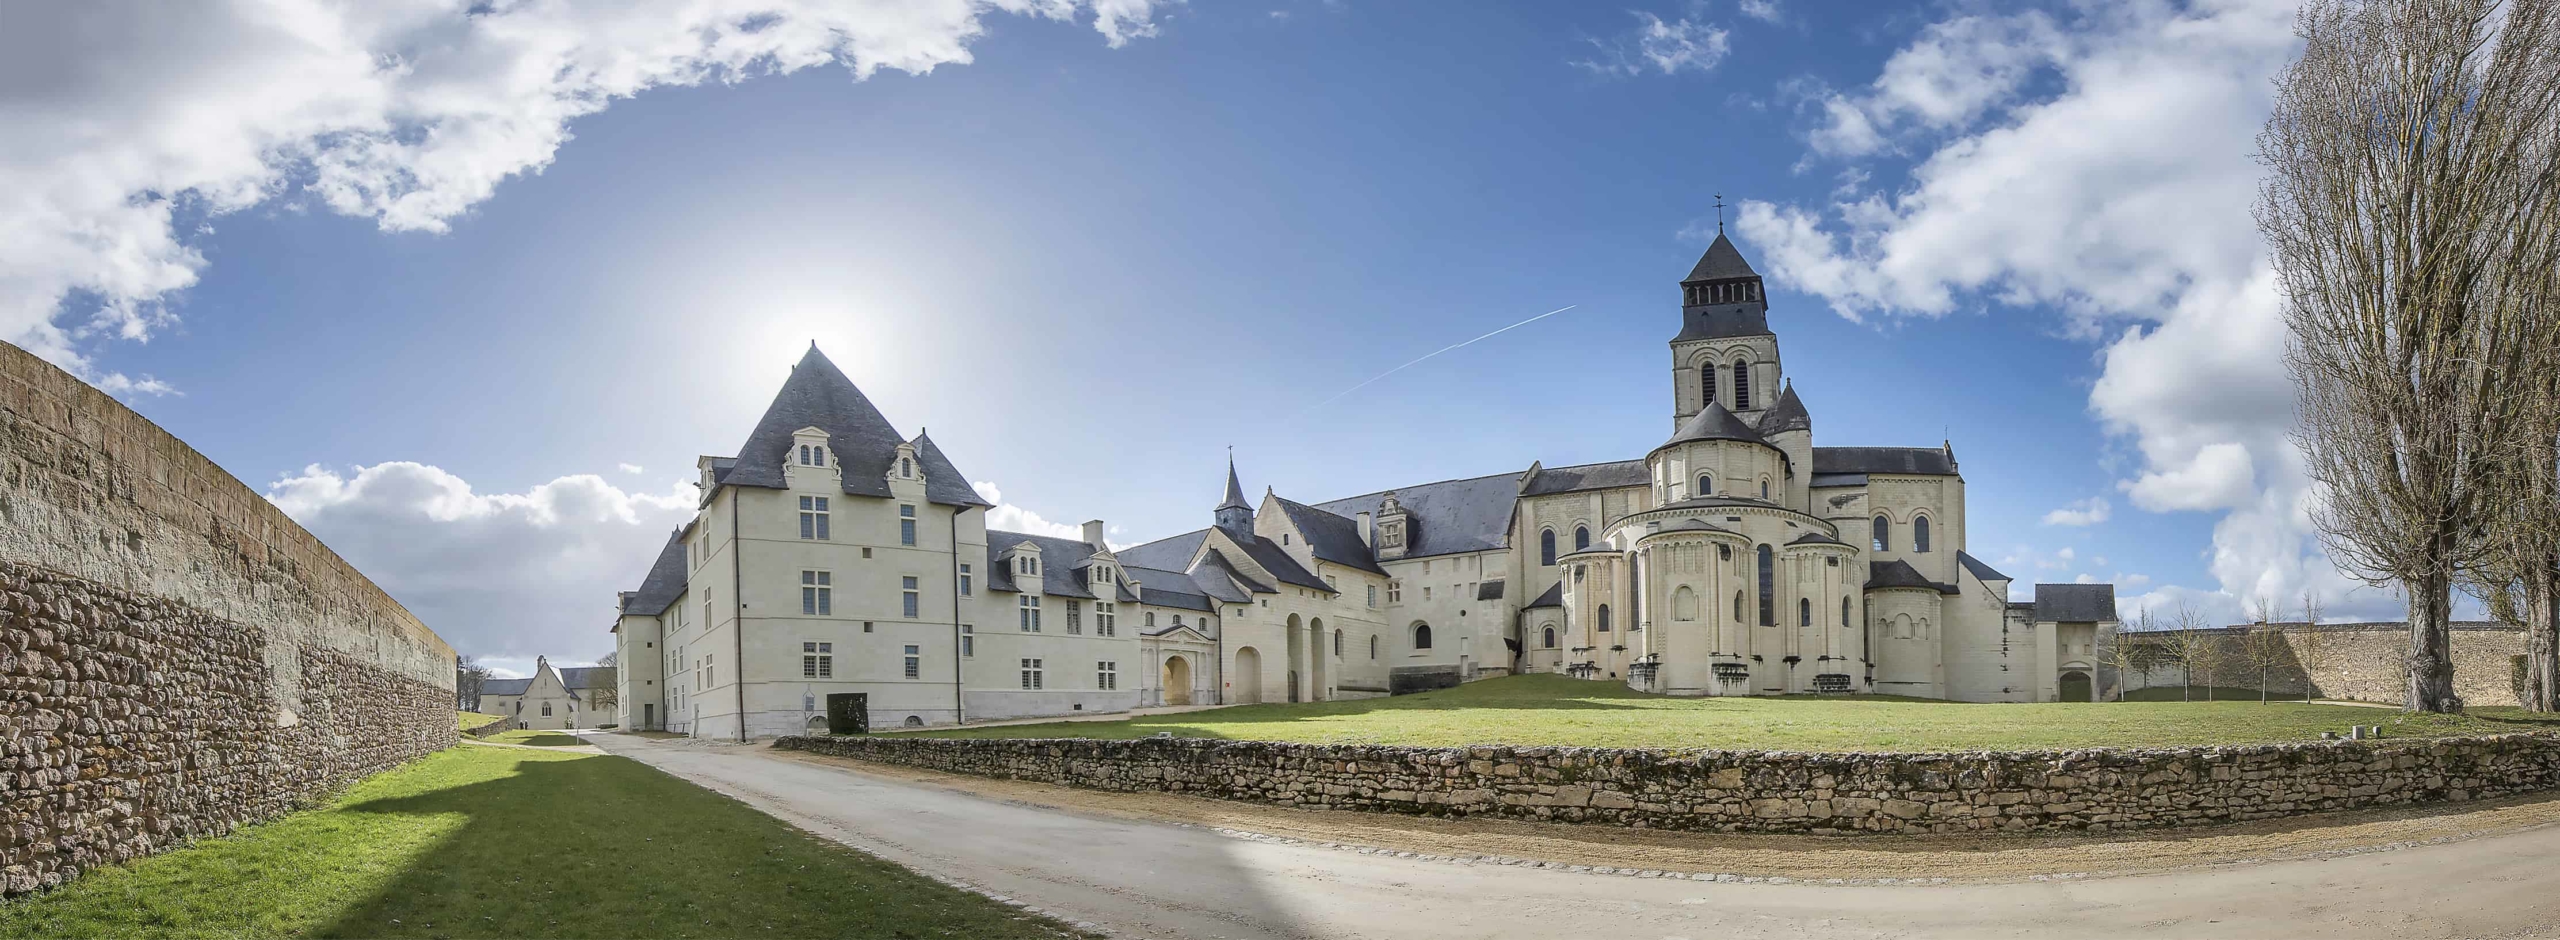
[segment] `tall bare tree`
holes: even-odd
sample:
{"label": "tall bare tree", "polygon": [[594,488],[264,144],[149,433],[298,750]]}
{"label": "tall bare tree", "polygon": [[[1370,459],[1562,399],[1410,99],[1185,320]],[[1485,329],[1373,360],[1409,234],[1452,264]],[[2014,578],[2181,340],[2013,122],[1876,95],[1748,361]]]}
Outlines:
{"label": "tall bare tree", "polygon": [[2260,674],[2261,703],[2269,700],[2269,678],[2273,670],[2283,667],[2292,657],[2286,634],[2281,624],[2262,619],[2248,627],[2242,637],[2239,652],[2242,660]]}
{"label": "tall bare tree", "polygon": [[2181,669],[2182,687],[2182,701],[2191,701],[2196,671],[2205,672],[2208,692],[2210,698],[2215,668],[2220,660],[2220,635],[2207,631],[2207,623],[2201,615],[2181,601],[2172,619],[2172,631],[2162,652]]}
{"label": "tall bare tree", "polygon": [[2489,547],[2487,518],[2498,508],[2490,468],[2520,439],[2519,406],[2508,393],[2532,362],[2502,318],[2514,305],[2482,302],[2499,286],[2499,264],[2548,172],[2550,141],[2540,130],[2560,101],[2553,66],[2553,0],[2311,0],[2297,22],[2305,50],[2284,74],[2258,150],[2268,168],[2256,214],[2279,279],[2301,419],[2295,437],[2321,498],[2312,515],[2331,558],[2370,584],[2399,586],[2409,599],[2411,636],[2404,667],[2409,711],[2458,711],[2449,647],[2451,596],[2458,573],[2477,567]]}
{"label": "tall bare tree", "polygon": [[[2132,624],[2120,624],[2112,631],[2105,634],[2096,655],[2100,665],[2115,672],[2119,702],[2125,699],[2133,675],[2142,675],[2144,685],[2148,686],[2148,672],[2156,661],[2150,635],[2141,632],[2150,629],[2151,617],[2147,609],[2137,614]],[[2093,701],[2099,700],[2097,689],[2093,688]]]}
{"label": "tall bare tree", "polygon": [[457,708],[462,711],[477,711],[485,682],[491,677],[490,670],[471,657],[466,655],[456,658],[456,686]]}
{"label": "tall bare tree", "polygon": [[2316,591],[2306,590],[2302,598],[2303,623],[2291,631],[2290,642],[2296,660],[2305,675],[2305,701],[2309,703],[2319,692],[2320,676],[2334,657],[2334,645],[2328,635],[2319,628],[2324,604]]}

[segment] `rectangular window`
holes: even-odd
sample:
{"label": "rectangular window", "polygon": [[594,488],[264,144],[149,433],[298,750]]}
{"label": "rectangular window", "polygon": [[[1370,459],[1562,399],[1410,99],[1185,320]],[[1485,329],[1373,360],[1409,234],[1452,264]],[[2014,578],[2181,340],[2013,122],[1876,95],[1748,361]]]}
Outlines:
{"label": "rectangular window", "polygon": [[913,620],[918,617],[920,600],[919,579],[913,576],[902,577],[902,604],[903,616]]}
{"label": "rectangular window", "polygon": [[1096,636],[1116,636],[1116,605],[1111,602],[1096,602]]}
{"label": "rectangular window", "polygon": [[1104,690],[1116,690],[1117,682],[1116,663],[1108,661],[1097,662],[1097,689]]}
{"label": "rectangular window", "polygon": [[1401,580],[1390,580],[1387,584],[1387,601],[1391,604],[1401,603]]}
{"label": "rectangular window", "polygon": [[804,615],[831,616],[831,571],[803,570],[801,576],[803,611]]}
{"label": "rectangular window", "polygon": [[1018,599],[1019,628],[1020,632],[1041,632],[1040,615],[1040,600],[1039,596],[1025,595]]}
{"label": "rectangular window", "polygon": [[1022,689],[1036,690],[1043,688],[1042,660],[1033,658],[1020,659],[1020,683]]}
{"label": "rectangular window", "polygon": [[802,496],[798,498],[800,506],[799,521],[799,537],[804,540],[830,540],[828,497]]}
{"label": "rectangular window", "polygon": [[906,546],[913,546],[917,544],[916,533],[915,507],[911,505],[901,505],[900,510],[901,519],[900,523],[901,539],[900,544]]}
{"label": "rectangular window", "polygon": [[960,655],[964,658],[974,657],[974,626],[969,624],[960,624]]}
{"label": "rectangular window", "polygon": [[832,678],[832,642],[803,642],[803,677],[823,679]]}
{"label": "rectangular window", "polygon": [[1433,587],[1424,585],[1422,598],[1426,601],[1433,599]]}
{"label": "rectangular window", "polygon": [[920,647],[916,645],[905,645],[903,649],[903,674],[906,679],[917,679],[920,675]]}
{"label": "rectangular window", "polygon": [[964,597],[973,595],[973,583],[972,566],[968,564],[961,564],[958,569],[959,573],[959,594]]}
{"label": "rectangular window", "polygon": [[1083,631],[1082,605],[1080,601],[1071,599],[1067,603],[1067,625],[1066,632],[1071,635],[1081,635]]}
{"label": "rectangular window", "polygon": [[1377,585],[1372,583],[1367,586],[1366,598],[1367,596],[1367,606],[1371,608],[1377,607],[1379,598]]}

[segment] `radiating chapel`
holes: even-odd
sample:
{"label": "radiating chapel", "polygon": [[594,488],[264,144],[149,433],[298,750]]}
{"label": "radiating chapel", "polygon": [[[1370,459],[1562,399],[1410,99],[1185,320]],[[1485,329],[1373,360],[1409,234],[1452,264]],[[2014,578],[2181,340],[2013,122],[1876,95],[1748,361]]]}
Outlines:
{"label": "radiating chapel", "polygon": [[1325,700],[1402,693],[1517,672],[1555,673],[1670,695],[1887,694],[1980,702],[2089,699],[2096,641],[2116,620],[2112,585],[2040,584],[2013,601],[2012,579],[1968,553],[1965,485],[1952,447],[1815,446],[1816,419],[1787,379],[1760,278],[1721,232],[1681,284],[1680,324],[1670,341],[1671,433],[1639,459],[1511,471],[1310,503],[1266,493],[1249,501],[1233,464],[1204,528],[1113,550],[1096,520],[1074,538],[987,529],[987,503],[931,439],[899,431],[813,346],[737,454],[701,458],[701,511],[671,538],[638,588],[621,594],[616,626],[624,726],[725,737],[792,733],[821,724],[827,694],[864,692],[876,723],[919,725],[1187,704]]}

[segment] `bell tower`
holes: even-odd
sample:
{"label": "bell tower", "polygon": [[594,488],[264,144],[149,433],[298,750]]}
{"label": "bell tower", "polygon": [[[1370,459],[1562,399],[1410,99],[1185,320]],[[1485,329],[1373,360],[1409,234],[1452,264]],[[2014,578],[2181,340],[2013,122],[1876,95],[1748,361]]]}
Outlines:
{"label": "bell tower", "polygon": [[1753,423],[1777,401],[1783,382],[1776,337],[1769,329],[1762,280],[1724,233],[1719,215],[1719,234],[1680,285],[1682,296],[1682,329],[1671,341],[1675,401],[1674,430],[1712,402]]}

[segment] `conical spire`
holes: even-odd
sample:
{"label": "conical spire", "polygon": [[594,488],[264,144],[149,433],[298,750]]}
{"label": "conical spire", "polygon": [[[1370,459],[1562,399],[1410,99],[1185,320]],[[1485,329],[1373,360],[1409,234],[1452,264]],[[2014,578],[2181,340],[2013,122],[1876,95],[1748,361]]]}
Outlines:
{"label": "conical spire", "polygon": [[1670,439],[1659,446],[1666,447],[1687,442],[1709,440],[1727,440],[1766,444],[1766,440],[1760,433],[1717,402],[1708,402],[1704,408],[1682,425]]}
{"label": "conical spire", "polygon": [[1212,511],[1218,526],[1240,533],[1248,533],[1252,530],[1253,505],[1246,502],[1241,487],[1230,449],[1229,472],[1223,501]]}
{"label": "conical spire", "polygon": [[1758,276],[1721,229],[1716,237],[1683,283],[1754,277]]}

